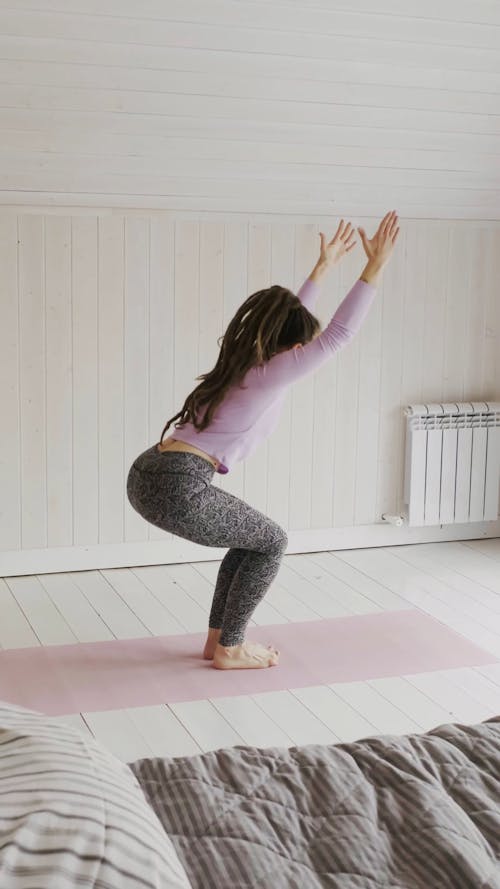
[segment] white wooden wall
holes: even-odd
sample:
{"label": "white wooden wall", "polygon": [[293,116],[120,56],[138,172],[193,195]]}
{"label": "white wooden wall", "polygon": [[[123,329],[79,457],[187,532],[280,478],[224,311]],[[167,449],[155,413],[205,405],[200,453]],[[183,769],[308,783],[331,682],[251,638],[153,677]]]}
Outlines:
{"label": "white wooden wall", "polygon": [[[129,466],[138,453],[158,441],[166,419],[178,411],[199,374],[213,368],[218,352],[217,340],[248,293],[276,281],[297,289],[314,264],[318,247],[318,226],[286,221],[271,224],[254,220],[222,223],[160,215],[18,214],[4,212],[0,217],[0,271],[2,282],[2,348],[0,354],[2,429],[0,440],[0,538],[3,555],[26,552],[26,566],[35,552],[165,540],[165,533],[145,524],[126,501],[125,482]],[[361,333],[321,370],[291,388],[277,431],[253,456],[214,482],[241,496],[292,531],[370,526],[399,508],[403,480],[404,406],[410,402],[500,398],[500,300],[500,226],[463,223],[404,221],[401,239]],[[360,244],[323,286],[316,312],[324,326],[364,264]],[[318,220],[328,233],[333,221]],[[357,219],[371,231],[374,221]]]}
{"label": "white wooden wall", "polygon": [[500,219],[500,4],[494,0],[378,0],[313,0],[110,0],[0,0],[0,199],[3,203],[127,207],[303,214],[314,222],[319,214],[379,214],[390,206],[413,218]]}
{"label": "white wooden wall", "polygon": [[[330,231],[341,215],[370,225],[388,209],[395,207],[404,221],[404,235],[364,329],[353,344],[313,378],[293,387],[274,437],[246,462],[215,482],[243,496],[287,527],[297,549],[377,544],[381,513],[398,511],[402,482],[403,406],[410,401],[500,397],[498,280],[500,200],[500,4],[492,0],[405,0],[348,0],[279,0],[0,0],[0,245],[1,297],[0,574],[190,559],[193,550],[144,524],[125,501],[124,480],[134,455],[157,440],[167,418],[178,410],[199,374],[214,366],[218,337],[247,293],[275,280],[297,288],[315,259],[318,226]],[[317,312],[324,324],[361,267],[358,251],[323,290]]]}

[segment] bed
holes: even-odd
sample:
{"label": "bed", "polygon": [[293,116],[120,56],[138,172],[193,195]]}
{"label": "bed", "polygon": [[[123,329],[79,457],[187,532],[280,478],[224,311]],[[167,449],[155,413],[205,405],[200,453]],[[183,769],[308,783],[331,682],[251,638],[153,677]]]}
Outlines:
{"label": "bed", "polygon": [[248,887],[269,887],[273,889],[415,889],[500,889],[500,716],[476,726],[444,725],[422,735],[372,737],[354,743],[304,746],[287,749],[236,747],[187,758],[141,760],[130,765],[181,859],[193,889],[242,889]]}
{"label": "bed", "polygon": [[279,748],[235,747],[189,757],[143,759],[125,766],[98,743],[49,717],[0,702],[0,889],[251,889],[464,889],[500,889],[500,716],[474,726],[446,724],[424,734],[370,737],[353,743]]}

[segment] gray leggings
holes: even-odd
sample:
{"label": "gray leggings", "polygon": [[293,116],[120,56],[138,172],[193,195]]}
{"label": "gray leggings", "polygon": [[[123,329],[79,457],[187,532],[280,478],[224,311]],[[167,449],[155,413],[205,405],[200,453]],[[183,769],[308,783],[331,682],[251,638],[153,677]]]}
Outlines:
{"label": "gray leggings", "polygon": [[278,524],[234,495],[211,484],[215,471],[212,465],[202,457],[191,452],[159,451],[155,445],[139,455],[130,469],[127,481],[127,495],[132,506],[147,522],[183,538],[203,545],[229,548],[220,565],[209,620],[209,628],[222,628],[220,643],[226,647],[243,642],[247,625],[256,607],[263,597],[277,574],[288,542],[287,534]]}

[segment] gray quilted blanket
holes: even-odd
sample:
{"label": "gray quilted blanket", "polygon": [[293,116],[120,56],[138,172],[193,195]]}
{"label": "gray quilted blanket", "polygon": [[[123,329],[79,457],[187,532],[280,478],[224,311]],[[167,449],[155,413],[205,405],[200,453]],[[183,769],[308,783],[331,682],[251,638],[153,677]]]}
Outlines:
{"label": "gray quilted blanket", "polygon": [[234,747],[192,757],[169,759],[144,759],[130,765],[176,848],[194,889],[324,889],[500,889],[500,716],[476,726],[444,725],[422,735],[372,737],[353,743],[280,748]]}

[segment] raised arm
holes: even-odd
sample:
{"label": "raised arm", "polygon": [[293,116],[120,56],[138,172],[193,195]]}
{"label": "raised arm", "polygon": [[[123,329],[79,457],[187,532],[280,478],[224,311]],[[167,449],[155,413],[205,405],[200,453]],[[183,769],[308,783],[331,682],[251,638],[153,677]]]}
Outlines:
{"label": "raised arm", "polygon": [[[385,216],[373,238],[369,241],[363,229],[359,231],[368,260],[360,276],[333,315],[328,325],[317,338],[303,347],[290,349],[274,356],[262,366],[253,369],[261,381],[265,381],[265,386],[278,389],[288,385],[314,371],[331,358],[334,353],[351,341],[360,328],[375,297],[377,283],[384,267],[390,258],[399,233],[395,210]],[[315,301],[319,288],[319,283],[330,267],[320,260],[300,291],[312,305]]]}
{"label": "raised arm", "polygon": [[342,260],[345,255],[357,244],[352,240],[354,236],[354,229],[350,222],[346,224],[342,218],[334,236],[331,241],[327,242],[324,232],[319,233],[321,243],[320,250],[320,255],[310,274],[298,292],[297,295],[305,307],[312,311],[315,305],[319,291],[319,285],[327,273]]}
{"label": "raised arm", "polygon": [[[265,383],[266,387],[280,388],[288,385],[316,370],[352,339],[359,329],[373,301],[376,291],[374,284],[358,279],[336,311],[328,325],[313,341],[302,347],[289,349],[275,355],[263,365],[252,370]],[[318,289],[317,284],[312,285]]]}

